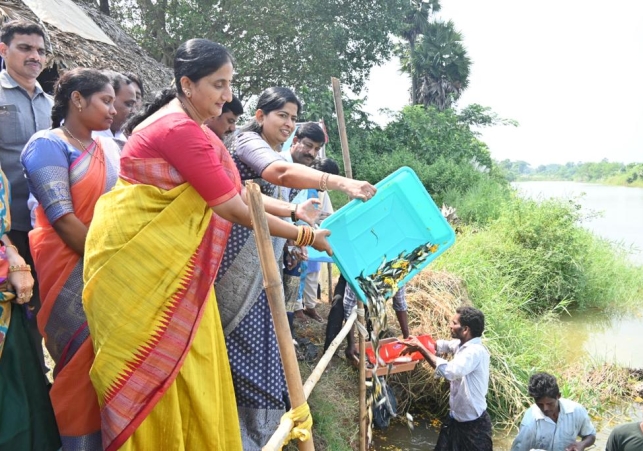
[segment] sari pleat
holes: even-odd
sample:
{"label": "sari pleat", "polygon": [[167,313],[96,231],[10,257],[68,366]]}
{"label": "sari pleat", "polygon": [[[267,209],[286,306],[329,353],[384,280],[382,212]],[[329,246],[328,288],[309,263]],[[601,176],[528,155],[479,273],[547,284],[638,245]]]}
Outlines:
{"label": "sari pleat", "polygon": [[89,374],[99,399],[104,449],[202,449],[239,450],[241,446],[231,378],[213,288],[213,283],[228,235],[229,223],[216,216],[193,187],[177,178],[178,174],[162,159],[131,159],[122,161],[121,176],[114,189],[100,199],[95,210],[95,220],[89,230],[86,245],[83,301],[96,357]]}
{"label": "sari pleat", "polygon": [[[89,378],[89,372],[93,359],[93,350],[89,341],[85,315],[82,305],[82,278],[83,264],[82,257],[65,244],[48,220],[42,206],[36,208],[36,226],[29,234],[30,246],[39,280],[42,305],[37,317],[39,329],[45,340],[45,344],[56,364],[54,384],[50,394],[65,449],[100,449],[100,417],[97,399]],[[112,186],[117,168],[107,156],[101,144],[99,139],[74,161],[69,170],[70,190],[75,216],[88,227],[93,219],[94,207],[100,196]]]}

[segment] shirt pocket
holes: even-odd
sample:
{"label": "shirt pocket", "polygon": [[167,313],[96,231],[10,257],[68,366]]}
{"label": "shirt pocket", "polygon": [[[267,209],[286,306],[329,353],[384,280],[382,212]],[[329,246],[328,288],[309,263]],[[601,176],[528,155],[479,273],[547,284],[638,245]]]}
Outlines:
{"label": "shirt pocket", "polygon": [[25,127],[21,119],[21,116],[16,106],[12,104],[7,104],[3,105],[0,105],[0,144],[8,145],[25,144],[29,137],[27,136]]}

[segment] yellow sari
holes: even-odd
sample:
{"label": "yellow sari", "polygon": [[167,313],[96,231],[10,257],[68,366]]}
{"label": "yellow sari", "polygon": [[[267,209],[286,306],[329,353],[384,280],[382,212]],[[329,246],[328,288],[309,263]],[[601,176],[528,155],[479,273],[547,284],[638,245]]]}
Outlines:
{"label": "yellow sari", "polygon": [[106,450],[158,449],[163,450],[241,450],[241,443],[234,393],[213,285],[230,229],[229,223],[214,215],[202,197],[187,183],[177,183],[175,171],[160,159],[139,160],[121,161],[121,176],[114,189],[99,200],[86,241],[83,300],[96,358],[89,373],[100,403],[103,446]]}

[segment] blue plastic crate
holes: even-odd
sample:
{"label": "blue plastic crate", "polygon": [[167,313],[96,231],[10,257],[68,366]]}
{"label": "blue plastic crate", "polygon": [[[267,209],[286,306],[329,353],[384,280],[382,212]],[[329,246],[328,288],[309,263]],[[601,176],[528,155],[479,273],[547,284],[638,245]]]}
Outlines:
{"label": "blue plastic crate", "polygon": [[400,253],[409,253],[419,246],[430,242],[438,246],[437,252],[433,253],[416,269],[410,272],[398,285],[402,286],[420,270],[441,254],[455,242],[455,233],[446,220],[412,169],[406,167],[402,167],[377,184],[378,192],[370,201],[353,200],[322,222],[321,228],[328,229],[332,232],[328,239],[334,253],[333,259],[359,299],[366,303],[366,298],[356,279],[362,273],[366,276],[374,274],[384,260],[390,260],[398,257]]}
{"label": "blue plastic crate", "polygon": [[318,251],[312,247],[309,246],[307,249],[308,255],[308,259],[306,260],[313,262],[317,262],[330,263],[334,261],[332,257],[328,256],[327,252],[322,251]]}

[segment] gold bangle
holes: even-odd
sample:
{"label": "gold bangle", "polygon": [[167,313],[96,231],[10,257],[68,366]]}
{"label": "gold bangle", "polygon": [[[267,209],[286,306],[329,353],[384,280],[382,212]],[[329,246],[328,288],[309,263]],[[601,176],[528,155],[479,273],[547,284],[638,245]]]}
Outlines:
{"label": "gold bangle", "polygon": [[316,235],[315,236],[315,232],[314,229],[311,233],[311,237],[310,244],[308,245],[312,245],[314,243]]}
{"label": "gold bangle", "polygon": [[9,268],[9,272],[24,271],[32,272],[31,271],[31,266],[27,264],[23,265],[10,265]]}
{"label": "gold bangle", "polygon": [[303,234],[301,242],[300,241],[300,246],[304,246],[307,245],[308,237],[308,228],[305,226],[303,226]]}
{"label": "gold bangle", "polygon": [[310,246],[314,241],[314,231],[312,227],[306,226],[299,226],[299,233],[297,239],[294,244],[297,246]]}
{"label": "gold bangle", "polygon": [[15,245],[11,244],[5,244],[5,248],[12,248],[16,253],[20,254],[19,250],[18,249]]}
{"label": "gold bangle", "polygon": [[307,226],[305,226],[305,234],[302,240],[302,246],[310,246],[314,240],[314,232],[312,228]]}
{"label": "gold bangle", "polygon": [[298,226],[298,234],[296,239],[294,242],[294,243],[296,246],[300,246],[301,245],[300,242],[301,242],[304,231],[304,227],[302,226]]}

